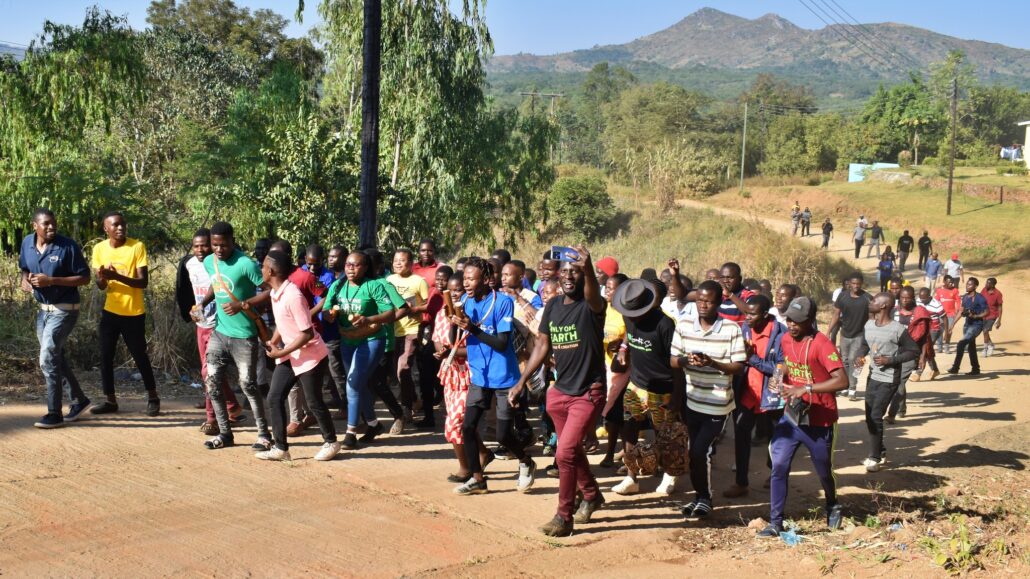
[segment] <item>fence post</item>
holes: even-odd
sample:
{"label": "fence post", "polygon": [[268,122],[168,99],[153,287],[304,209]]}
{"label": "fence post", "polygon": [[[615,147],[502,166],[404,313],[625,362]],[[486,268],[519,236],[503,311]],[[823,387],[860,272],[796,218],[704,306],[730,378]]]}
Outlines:
{"label": "fence post", "polygon": [[1004,186],[1000,186],[999,193],[999,204],[1003,204],[1004,200]]}

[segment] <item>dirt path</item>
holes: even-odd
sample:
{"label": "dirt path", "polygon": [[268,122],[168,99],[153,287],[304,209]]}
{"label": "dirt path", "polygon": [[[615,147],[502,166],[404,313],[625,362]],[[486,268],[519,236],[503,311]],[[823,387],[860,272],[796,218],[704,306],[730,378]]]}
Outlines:
{"label": "dirt path", "polygon": [[[646,492],[632,498],[607,494],[610,504],[571,538],[546,542],[534,529],[554,514],[557,480],[542,478],[528,495],[514,492],[515,463],[497,461],[491,467],[491,494],[466,498],[454,496],[445,478],[455,463],[440,434],[411,434],[387,439],[323,465],[310,460],[321,440],[314,434],[294,440],[292,464],[270,464],[255,460],[246,446],[214,452],[204,451],[198,427],[203,415],[188,400],[168,401],[160,418],[143,417],[141,401],[128,401],[118,417],[89,419],[59,431],[38,431],[29,425],[41,414],[41,405],[0,399],[0,574],[16,576],[243,575],[288,576],[312,573],[351,576],[613,576],[756,575],[800,571],[811,576],[826,567],[821,557],[802,556],[778,542],[758,543],[743,525],[753,517],[767,516],[767,494],[759,487],[767,472],[759,452],[752,453],[752,495],[732,502],[720,498],[713,518],[702,525],[686,525],[675,507],[689,497],[683,491],[667,499]],[[1025,401],[1028,335],[1012,322],[1028,319],[1027,280],[1000,280],[1007,296],[1005,329],[997,334],[1000,355],[983,360],[984,377],[944,378],[910,388],[909,416],[889,430],[890,469],[870,477],[858,465],[864,454],[861,402],[842,402],[841,443],[835,459],[843,501],[854,511],[868,511],[875,494],[933,490],[967,467],[994,466],[1016,474],[1015,488],[1026,488],[1024,438],[1004,439],[1030,417]],[[788,515],[802,517],[820,503],[817,485],[803,452],[795,465]],[[725,442],[714,459],[714,485],[717,492],[731,483],[732,444]],[[837,568],[860,574],[888,571],[860,555],[844,559]],[[611,470],[597,469],[604,487],[618,481]],[[917,573],[933,573],[923,557],[910,564]],[[239,443],[253,442],[253,427],[246,427],[236,436]],[[788,225],[769,219],[766,225],[781,230]],[[643,480],[643,490],[652,490],[658,481]],[[891,565],[904,566],[910,561],[901,555]]]}

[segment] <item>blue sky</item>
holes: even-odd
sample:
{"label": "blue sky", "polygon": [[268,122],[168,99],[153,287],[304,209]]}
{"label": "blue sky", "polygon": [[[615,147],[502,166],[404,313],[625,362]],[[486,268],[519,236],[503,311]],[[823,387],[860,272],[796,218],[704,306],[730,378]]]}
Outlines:
{"label": "blue sky", "polygon": [[[605,44],[623,43],[669,26],[701,7],[709,6],[744,17],[755,18],[769,12],[776,13],[804,28],[820,28],[825,25],[798,0],[737,0],[733,1],[651,0],[487,0],[486,15],[498,55],[525,52],[546,54]],[[908,24],[953,36],[999,43],[1030,50],[1030,31],[1026,18],[1018,16],[1020,2],[987,6],[960,0],[941,0],[931,3],[888,0],[805,0],[808,5],[841,7],[861,23],[890,21]],[[145,28],[147,0],[0,0],[0,42],[27,44],[40,29],[45,19],[72,24],[80,23],[86,7],[97,4],[118,14],[127,14],[132,27]],[[303,25],[293,21],[297,0],[236,0],[237,4],[251,8],[271,8],[292,20],[287,32],[292,36],[302,35],[314,23],[318,23],[317,0],[308,0]]]}

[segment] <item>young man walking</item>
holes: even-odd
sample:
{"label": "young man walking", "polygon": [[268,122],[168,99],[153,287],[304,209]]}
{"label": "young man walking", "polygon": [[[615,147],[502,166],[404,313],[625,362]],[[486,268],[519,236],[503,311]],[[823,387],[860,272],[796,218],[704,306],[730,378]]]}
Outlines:
{"label": "young man walking", "polygon": [[781,339],[786,372],[780,392],[788,404],[799,400],[808,410],[795,421],[785,417],[776,424],[770,445],[772,472],[770,483],[770,524],[757,535],[763,538],[776,538],[783,529],[783,521],[788,491],[788,481],[792,463],[798,448],[803,444],[809,452],[815,472],[824,490],[827,521],[829,529],[839,529],[843,521],[842,509],[837,500],[832,458],[837,432],[838,415],[835,394],[847,387],[848,383],[839,353],[826,336],[816,331],[813,326],[816,315],[815,303],[809,297],[799,297],[792,301],[786,312],[788,334]]}
{"label": "young man walking", "polygon": [[733,378],[743,371],[746,352],[740,327],[734,322],[720,316],[719,306],[723,303],[724,286],[709,280],[699,284],[696,302],[698,318],[678,322],[671,349],[671,365],[682,370],[685,378],[687,407],[685,420],[689,437],[689,470],[691,482],[696,494],[695,500],[682,509],[686,517],[706,518],[712,510],[711,467],[711,456],[715,441],[721,432],[728,416],[735,408]]}
{"label": "young man walking", "polygon": [[961,261],[960,261],[958,253],[953,253],[948,261],[944,262],[943,267],[944,273],[949,276],[954,280],[956,286],[960,286],[963,284],[964,274],[964,269]]}
{"label": "young man walking", "polygon": [[317,312],[318,328],[320,336],[328,351],[328,375],[330,379],[326,381],[330,398],[326,406],[341,410],[341,417],[346,417],[346,370],[344,366],[340,346],[340,337],[339,326],[334,323],[329,323],[324,319],[323,308],[324,295],[337,279],[343,275],[343,268],[347,253],[346,248],[340,245],[330,248],[324,266],[322,256],[324,252],[321,246],[314,244],[307,248],[304,269],[316,277],[320,286],[325,289],[323,295],[314,295],[313,310]]}
{"label": "young man walking", "polygon": [[853,230],[854,252],[854,257],[856,260],[860,258],[861,249],[865,242],[865,238],[868,227],[864,225],[861,218]]}
{"label": "young man walking", "polygon": [[879,226],[878,220],[873,220],[870,228],[869,226],[870,237],[866,257],[869,258],[875,248],[876,253],[876,258],[879,260],[881,256],[880,247],[881,241],[885,241],[885,237],[881,226]]}
{"label": "young man walking", "polygon": [[915,242],[908,230],[904,230],[903,235],[899,237],[897,244],[898,260],[898,271],[902,273],[904,272],[907,260],[915,244]]}
{"label": "young man walking", "polygon": [[876,295],[868,306],[871,317],[865,324],[858,366],[864,365],[867,354],[871,360],[865,396],[865,420],[868,432],[868,457],[862,462],[867,472],[878,472],[885,460],[884,431],[884,416],[903,379],[905,363],[917,360],[919,356],[919,348],[907,331],[906,327],[892,318],[895,300],[892,294],[883,292]]}
{"label": "young man walking", "polygon": [[156,388],[156,382],[147,350],[146,340],[145,311],[143,291],[149,282],[147,255],[144,245],[137,240],[127,237],[127,222],[120,212],[110,212],[104,216],[103,224],[107,239],[93,246],[92,266],[96,269],[96,286],[106,294],[104,308],[101,314],[98,331],[100,346],[100,378],[106,401],[92,407],[91,413],[100,415],[117,412],[118,408],[114,385],[114,358],[118,339],[122,338],[139,371],[148,396],[146,412],[147,416],[157,416],[160,411],[160,402]]}
{"label": "young man walking", "polygon": [[806,237],[810,234],[810,230],[812,217],[812,213],[808,207],[805,207],[801,215],[801,236]]}
{"label": "young man walking", "polygon": [[[203,264],[203,260],[211,254],[210,231],[204,227],[195,232],[191,246],[193,255],[185,264],[193,292],[194,302],[190,315],[196,326],[196,336],[201,365],[201,379],[206,381],[208,371],[206,359],[207,346],[216,323],[216,305],[212,302],[202,307],[205,298],[211,287],[211,279]],[[200,430],[204,435],[213,436],[220,433],[210,398],[205,391],[205,408],[207,417]],[[242,413],[237,399],[227,380],[222,380],[221,385],[222,393],[226,400],[231,421]]]}
{"label": "young man walking", "polygon": [[[36,336],[40,346],[39,364],[47,387],[47,414],[33,425],[38,428],[48,429],[62,427],[66,422],[75,422],[90,405],[90,401],[83,392],[65,355],[65,345],[78,319],[80,304],[79,287],[89,284],[90,273],[81,249],[74,241],[57,233],[57,220],[49,209],[39,208],[34,211],[32,222],[33,233],[23,239],[19,256],[19,268],[21,272],[20,290],[32,294],[39,307],[35,321]],[[68,413],[64,415],[62,396],[66,388],[68,392],[70,407]]]}
{"label": "young man walking", "polygon": [[942,334],[941,338],[942,342],[941,352],[946,353],[950,353],[950,344],[953,331],[957,323],[959,313],[960,299],[959,289],[955,285],[957,281],[949,275],[944,275],[943,287],[938,287],[935,291],[935,298],[941,305],[944,312]]}
{"label": "young man walking", "polygon": [[[559,472],[558,510],[552,520],[540,528],[543,534],[551,536],[566,536],[572,533],[575,523],[588,523],[592,515],[605,501],[591,470],[582,442],[583,438],[593,430],[606,401],[606,380],[603,338],[606,303],[603,298],[588,251],[580,246],[576,246],[578,257],[575,262],[563,262],[558,274],[565,295],[550,301],[541,316],[539,336],[519,381],[508,395],[510,404],[517,404],[522,391],[550,355],[554,355],[556,378],[547,392],[547,410],[555,424],[558,440],[555,457]],[[578,508],[574,509],[577,492],[584,497]]]}
{"label": "young man walking", "polygon": [[853,272],[848,279],[848,290],[841,293],[835,302],[829,329],[830,335],[834,335],[840,330],[840,352],[843,358],[848,384],[848,398],[853,401],[857,400],[857,367],[856,362],[861,356],[864,328],[869,318],[869,305],[872,297],[863,290],[863,275],[859,272]]}
{"label": "young man walking", "polygon": [[991,336],[992,329],[1001,329],[1001,319],[1003,311],[1003,299],[1002,292],[996,288],[997,281],[995,277],[991,277],[986,280],[982,294],[987,303],[988,309],[988,313],[984,320],[984,356],[987,357],[993,355],[995,348]]}
{"label": "young man walking", "polygon": [[924,261],[925,285],[932,293],[936,288],[938,279],[943,268],[943,264],[939,261],[937,253],[933,253],[929,259]]}
{"label": "young man walking", "polygon": [[829,217],[827,217],[822,225],[822,243],[821,247],[824,249],[828,249],[830,239],[832,238],[832,234],[834,227]]}
{"label": "young man walking", "polygon": [[957,343],[955,359],[948,373],[955,374],[959,372],[964,353],[968,350],[972,370],[966,375],[975,376],[980,375],[980,368],[977,355],[976,338],[984,330],[985,324],[984,320],[989,314],[989,308],[988,303],[984,296],[977,292],[979,282],[977,278],[971,276],[966,283],[966,293],[961,299],[961,310],[960,315],[965,319],[962,339]]}
{"label": "young man walking", "polygon": [[922,236],[917,240],[917,245],[919,253],[919,260],[918,267],[922,269],[924,266],[932,251],[933,243],[927,231],[923,231]]}
{"label": "young man walking", "polygon": [[211,400],[220,433],[205,442],[205,447],[214,450],[235,445],[225,401],[220,385],[225,378],[229,363],[233,363],[237,370],[241,389],[248,399],[255,418],[258,434],[252,449],[260,451],[269,450],[273,444],[267,426],[264,402],[256,383],[256,370],[258,362],[259,332],[255,320],[258,316],[253,311],[253,304],[263,298],[255,291],[263,282],[260,266],[236,247],[233,228],[227,222],[215,222],[211,228],[212,253],[205,258],[204,267],[211,279],[212,287],[201,305],[205,306],[213,300],[216,304],[216,327],[209,340],[206,354],[208,373],[205,385]]}

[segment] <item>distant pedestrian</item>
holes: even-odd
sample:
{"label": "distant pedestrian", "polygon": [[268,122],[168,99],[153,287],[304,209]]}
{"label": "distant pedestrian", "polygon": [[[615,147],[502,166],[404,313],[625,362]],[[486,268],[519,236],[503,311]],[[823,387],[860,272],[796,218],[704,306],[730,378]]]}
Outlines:
{"label": "distant pedestrian", "polygon": [[938,352],[950,353],[950,343],[952,334],[958,320],[960,300],[959,291],[955,284],[955,280],[948,275],[944,275],[943,285],[937,288],[934,295],[936,299],[942,306],[944,313],[942,320],[942,344]]}
{"label": "distant pedestrian", "polygon": [[932,293],[936,288],[938,279],[943,268],[943,264],[938,260],[938,255],[935,251],[930,258],[922,262],[920,266],[925,266],[925,285]]}
{"label": "distant pedestrian", "polygon": [[959,253],[953,253],[948,261],[944,262],[943,266],[945,274],[951,277],[954,281],[956,286],[961,286],[964,278],[964,273],[963,266],[959,258]]}
{"label": "distant pedestrian", "polygon": [[793,227],[792,232],[792,236],[797,236],[799,227],[801,223],[802,214],[800,208],[795,201],[795,205],[792,207],[791,214],[791,219]]}
{"label": "distant pedestrian", "polygon": [[923,268],[928,258],[932,251],[933,242],[929,236],[927,231],[924,230],[922,235],[917,242],[919,254],[919,260],[918,267]]}
{"label": "distant pedestrian", "polygon": [[908,230],[904,230],[903,234],[897,241],[898,272],[903,273],[909,255],[913,248],[915,242]]}
{"label": "distant pedestrian", "polygon": [[832,234],[834,227],[829,217],[827,217],[822,226],[822,248],[828,249],[829,241],[832,237]]}
{"label": "distant pedestrian", "polygon": [[860,352],[863,341],[863,333],[865,325],[869,318],[869,304],[873,298],[863,290],[863,275],[859,272],[853,272],[848,279],[848,290],[841,293],[835,302],[830,325],[830,334],[835,335],[839,328],[841,333],[840,352],[843,358],[848,381],[848,397],[853,401],[857,400],[857,377],[855,369],[861,364],[855,364],[861,356]]}
{"label": "distant pedestrian", "polygon": [[885,251],[881,257],[877,268],[878,272],[878,280],[880,284],[880,291],[886,291],[888,284],[892,277],[894,268],[893,253],[890,252],[890,246],[887,246],[887,251]]}
{"label": "distant pedestrian", "polygon": [[862,225],[862,221],[861,218],[856,225],[853,232],[854,249],[854,255],[855,259],[859,259],[862,246],[865,244],[865,238],[867,231],[866,226]]}
{"label": "distant pedestrian", "polygon": [[807,207],[805,207],[801,214],[801,223],[802,237],[807,237],[810,233],[810,229],[812,217],[812,211]]}
{"label": "distant pedestrian", "polygon": [[869,258],[875,248],[877,259],[881,258],[880,247],[880,243],[885,240],[885,239],[882,227],[878,225],[878,220],[873,220],[872,224],[869,228],[870,232],[870,237],[866,257]]}
{"label": "distant pedestrian", "polygon": [[1003,311],[1003,299],[1002,292],[996,288],[997,280],[993,277],[986,279],[984,290],[981,292],[987,303],[988,309],[988,313],[984,320],[984,356],[987,357],[993,355],[995,349],[990,332],[994,329],[1000,330],[1001,326],[1001,319]]}

